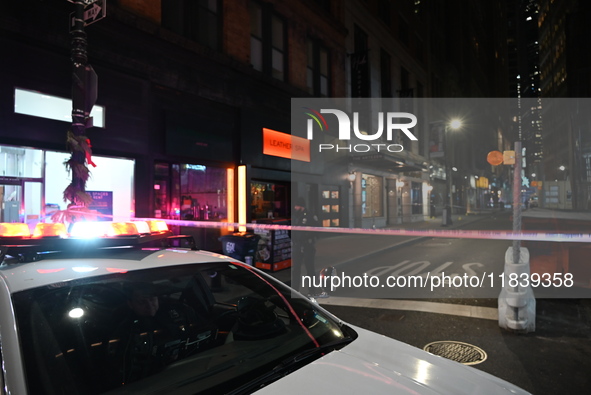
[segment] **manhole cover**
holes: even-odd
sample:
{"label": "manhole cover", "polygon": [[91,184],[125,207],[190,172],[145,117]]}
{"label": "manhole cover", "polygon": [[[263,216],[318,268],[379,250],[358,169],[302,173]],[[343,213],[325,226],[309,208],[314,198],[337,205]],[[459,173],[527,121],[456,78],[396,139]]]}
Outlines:
{"label": "manhole cover", "polygon": [[487,359],[487,355],[485,351],[478,347],[470,344],[454,341],[438,341],[427,344],[423,349],[428,352],[467,365],[472,365],[480,363]]}

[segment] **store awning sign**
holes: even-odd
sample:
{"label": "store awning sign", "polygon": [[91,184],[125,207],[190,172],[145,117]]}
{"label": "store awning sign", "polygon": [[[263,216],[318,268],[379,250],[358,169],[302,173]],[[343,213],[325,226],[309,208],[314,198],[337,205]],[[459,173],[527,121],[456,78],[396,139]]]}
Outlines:
{"label": "store awning sign", "polygon": [[310,141],[307,139],[280,132],[271,129],[263,128],[263,154],[280,157],[307,162],[310,162]]}

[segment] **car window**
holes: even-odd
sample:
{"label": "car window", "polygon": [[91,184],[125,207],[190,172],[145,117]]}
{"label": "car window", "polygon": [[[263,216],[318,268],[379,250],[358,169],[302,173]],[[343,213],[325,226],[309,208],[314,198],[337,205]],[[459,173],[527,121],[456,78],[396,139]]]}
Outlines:
{"label": "car window", "polygon": [[231,263],[212,263],[148,269],[59,283],[14,294],[15,312],[19,329],[29,392],[37,394],[160,393],[224,393],[264,374],[291,356],[355,335],[351,329],[342,325],[317,306],[282,284],[243,266]]}

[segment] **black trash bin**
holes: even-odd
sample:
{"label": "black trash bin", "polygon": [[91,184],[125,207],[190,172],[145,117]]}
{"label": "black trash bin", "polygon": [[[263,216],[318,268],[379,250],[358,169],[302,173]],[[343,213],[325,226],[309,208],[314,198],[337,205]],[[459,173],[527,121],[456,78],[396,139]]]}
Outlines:
{"label": "black trash bin", "polygon": [[219,238],[222,243],[223,254],[242,261],[246,263],[247,257],[252,257],[253,262],[256,254],[258,244],[260,237],[259,235],[253,233],[243,232],[237,232],[237,233],[226,235]]}

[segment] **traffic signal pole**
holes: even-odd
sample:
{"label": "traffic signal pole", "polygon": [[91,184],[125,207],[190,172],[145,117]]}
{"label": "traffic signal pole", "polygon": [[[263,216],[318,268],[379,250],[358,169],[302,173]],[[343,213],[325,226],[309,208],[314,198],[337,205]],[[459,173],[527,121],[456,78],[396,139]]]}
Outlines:
{"label": "traffic signal pole", "polygon": [[[535,316],[536,302],[531,285],[522,286],[520,281],[515,281],[515,275],[517,279],[523,278],[522,274],[529,278],[530,268],[529,252],[527,248],[522,248],[520,240],[514,240],[512,246],[507,249],[505,256],[504,277],[504,286],[498,298],[499,327],[523,333],[535,332]],[[521,218],[522,210],[522,198],[521,189],[522,183],[521,172],[522,152],[521,142],[517,141],[515,145],[515,160],[513,178],[513,233],[520,233],[522,229]]]}

